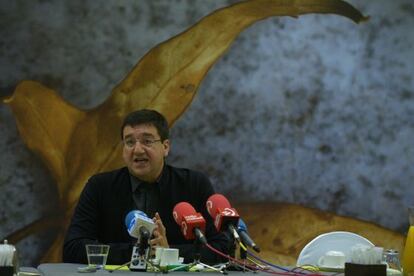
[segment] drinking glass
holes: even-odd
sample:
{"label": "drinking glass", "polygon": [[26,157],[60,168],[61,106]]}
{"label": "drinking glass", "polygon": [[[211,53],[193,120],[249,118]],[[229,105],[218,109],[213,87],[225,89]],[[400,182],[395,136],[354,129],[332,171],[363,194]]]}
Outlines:
{"label": "drinking glass", "polygon": [[88,262],[88,266],[91,267],[96,267],[96,269],[101,269],[105,267],[109,251],[109,245],[97,244],[88,244],[87,246],[86,244],[86,249]]}
{"label": "drinking glass", "polygon": [[394,270],[400,272],[401,270],[400,260],[399,256],[399,252],[396,250],[391,249],[387,249],[384,253],[384,260],[387,264],[389,269],[392,270]]}

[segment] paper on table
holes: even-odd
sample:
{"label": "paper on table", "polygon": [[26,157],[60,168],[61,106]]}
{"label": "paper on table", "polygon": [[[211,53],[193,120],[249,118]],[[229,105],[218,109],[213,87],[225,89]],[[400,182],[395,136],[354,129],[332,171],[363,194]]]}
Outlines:
{"label": "paper on table", "polygon": [[129,271],[129,266],[127,266],[127,265],[120,268],[117,268],[121,265],[105,265],[105,269],[108,270],[120,270]]}

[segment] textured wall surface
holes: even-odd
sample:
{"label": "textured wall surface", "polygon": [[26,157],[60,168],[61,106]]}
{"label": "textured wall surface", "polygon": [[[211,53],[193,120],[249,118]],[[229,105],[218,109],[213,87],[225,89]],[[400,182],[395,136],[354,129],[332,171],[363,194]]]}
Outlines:
{"label": "textured wall surface", "polygon": [[[217,191],[224,193],[232,200],[291,202],[375,222],[383,226],[403,232],[407,226],[405,206],[414,204],[414,149],[413,145],[414,127],[414,5],[411,0],[353,1],[353,5],[372,18],[366,23],[357,25],[342,17],[330,15],[308,15],[298,18],[272,18],[255,24],[240,35],[231,48],[211,70],[205,79],[194,102],[172,129],[172,151],[169,158],[171,164],[199,169],[210,175]],[[27,79],[36,80],[56,90],[68,101],[79,107],[90,108],[102,103],[113,88],[149,49],[184,30],[215,9],[238,1],[189,0],[79,1],[38,0],[34,1],[0,1],[0,96],[10,96],[19,80]],[[5,236],[43,216],[52,213],[58,203],[52,178],[39,159],[25,147],[20,138],[10,108],[0,104],[0,203],[0,237]],[[18,244],[24,265],[36,264],[41,251],[52,241],[47,232],[24,240]]]}

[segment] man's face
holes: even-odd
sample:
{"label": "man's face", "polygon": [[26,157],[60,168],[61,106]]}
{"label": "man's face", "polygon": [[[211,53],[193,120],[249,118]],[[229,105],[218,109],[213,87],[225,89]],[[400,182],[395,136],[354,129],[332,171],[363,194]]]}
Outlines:
{"label": "man's face", "polygon": [[155,182],[158,178],[162,171],[164,163],[164,157],[168,156],[169,148],[169,140],[167,139],[162,142],[160,141],[160,137],[156,128],[150,124],[140,124],[142,125],[130,126],[126,126],[123,130],[123,158],[131,174],[141,180],[148,182]]}

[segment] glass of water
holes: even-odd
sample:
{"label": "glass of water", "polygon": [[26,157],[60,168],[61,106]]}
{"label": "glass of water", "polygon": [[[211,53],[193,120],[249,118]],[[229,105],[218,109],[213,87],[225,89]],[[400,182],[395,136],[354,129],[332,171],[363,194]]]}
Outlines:
{"label": "glass of water", "polygon": [[88,266],[90,267],[94,267],[97,269],[101,269],[105,267],[109,251],[110,246],[109,245],[97,244],[90,244],[86,245],[86,250],[88,262]]}
{"label": "glass of water", "polygon": [[[401,267],[400,262],[399,253],[397,250],[389,249],[384,252],[384,260],[387,264],[388,268],[388,270],[387,273],[393,275],[393,274],[400,275],[402,275],[398,272],[401,272]],[[388,273],[389,270],[390,273]]]}

